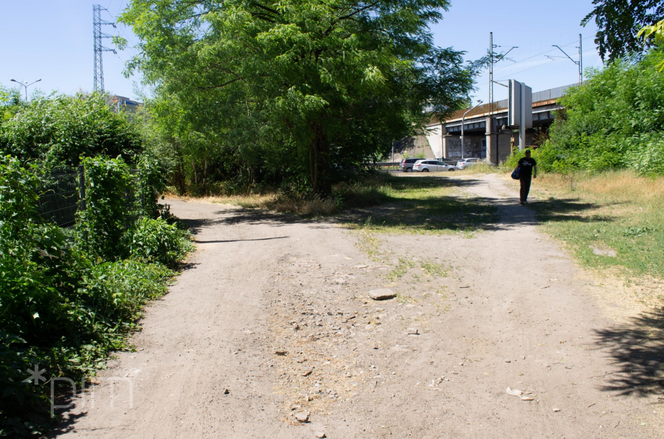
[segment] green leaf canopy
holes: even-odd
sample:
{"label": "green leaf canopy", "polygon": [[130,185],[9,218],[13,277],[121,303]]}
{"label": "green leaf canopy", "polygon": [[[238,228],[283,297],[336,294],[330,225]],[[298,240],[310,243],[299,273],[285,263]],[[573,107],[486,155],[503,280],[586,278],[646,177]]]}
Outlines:
{"label": "green leaf canopy", "polygon": [[610,64],[601,71],[590,71],[590,78],[582,85],[572,89],[558,102],[566,109],[559,113],[550,132],[551,138],[538,152],[538,163],[544,170],[564,171],[579,169],[594,171],[628,168],[645,175],[664,175],[664,76],[654,69],[659,58],[651,53],[635,65],[621,60]]}
{"label": "green leaf canopy", "polygon": [[584,26],[594,19],[598,29],[595,40],[601,59],[611,62],[632,55],[641,56],[648,47],[647,41],[638,38],[638,32],[643,27],[653,25],[664,18],[664,2],[660,0],[593,0],[594,9],[580,22]]}
{"label": "green leaf canopy", "polygon": [[[330,170],[333,166],[361,161],[387,148],[391,140],[409,134],[423,119],[423,106],[427,105],[442,113],[453,111],[465,102],[472,87],[472,70],[462,66],[462,52],[434,47],[428,24],[441,19],[441,10],[449,7],[446,0],[380,0],[371,2],[340,0],[298,0],[264,1],[229,0],[209,1],[173,0],[133,0],[121,18],[140,38],[140,54],[128,67],[141,69],[147,82],[156,86],[157,99],[171,104],[178,113],[176,124],[183,131],[192,130],[215,137],[214,144],[237,149],[247,158],[261,161],[268,172],[293,172],[301,175],[315,192],[328,193],[331,182]],[[168,105],[161,105],[161,116],[166,116]]]}

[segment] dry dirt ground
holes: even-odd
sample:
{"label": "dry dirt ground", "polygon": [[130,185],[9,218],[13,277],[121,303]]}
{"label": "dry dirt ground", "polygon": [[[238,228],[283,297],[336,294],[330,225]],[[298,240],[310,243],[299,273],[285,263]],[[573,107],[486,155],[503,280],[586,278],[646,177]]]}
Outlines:
{"label": "dry dirt ground", "polygon": [[[332,221],[312,221],[201,201],[167,200],[174,213],[191,225],[198,247],[169,293],[146,310],[142,331],[134,337],[135,352],[122,352],[101,372],[94,386],[80,394],[57,436],[91,438],[560,438],[664,438],[664,374],[661,365],[661,316],[637,312],[617,300],[619,293],[580,271],[557,242],[538,232],[533,210],[519,205],[515,189],[497,175],[446,177],[476,180],[466,189],[497,204],[500,220],[494,229],[468,234],[432,235],[383,234],[352,230]],[[374,301],[367,293],[386,287],[398,295],[391,300]]]}

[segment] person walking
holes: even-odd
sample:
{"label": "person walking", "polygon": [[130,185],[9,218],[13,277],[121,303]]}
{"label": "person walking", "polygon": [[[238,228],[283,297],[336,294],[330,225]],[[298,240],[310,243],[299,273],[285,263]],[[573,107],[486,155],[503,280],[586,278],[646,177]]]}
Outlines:
{"label": "person walking", "polygon": [[525,150],[525,156],[519,160],[518,165],[520,168],[519,174],[520,186],[520,204],[527,204],[527,200],[531,183],[531,178],[536,178],[537,174],[537,168],[535,159],[531,158],[531,154],[530,150]]}

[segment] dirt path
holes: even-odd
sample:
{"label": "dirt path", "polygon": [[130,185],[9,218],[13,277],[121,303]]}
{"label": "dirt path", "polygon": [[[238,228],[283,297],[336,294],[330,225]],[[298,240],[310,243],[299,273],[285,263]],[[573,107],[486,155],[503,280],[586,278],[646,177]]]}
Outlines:
{"label": "dirt path", "polygon": [[[141,333],[135,337],[136,352],[120,353],[92,390],[82,393],[61,436],[105,438],[370,438],[534,438],[664,438],[664,415],[660,368],[648,368],[643,356],[626,357],[641,329],[602,297],[612,295],[580,272],[555,242],[537,232],[533,211],[517,204],[516,194],[496,175],[472,177],[471,191],[497,204],[501,220],[495,229],[466,236],[385,235],[347,230],[331,222],[309,222],[212,203],[169,200],[173,212],[193,226],[199,248],[168,295],[148,308]],[[399,294],[393,300],[373,301],[367,292],[386,287]]]}

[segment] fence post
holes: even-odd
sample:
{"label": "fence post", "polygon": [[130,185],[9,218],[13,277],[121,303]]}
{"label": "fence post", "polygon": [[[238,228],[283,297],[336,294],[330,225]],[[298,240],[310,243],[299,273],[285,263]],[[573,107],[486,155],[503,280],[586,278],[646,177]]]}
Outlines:
{"label": "fence post", "polygon": [[81,163],[78,167],[79,186],[79,190],[80,206],[81,211],[85,211],[86,209],[85,196],[85,184],[84,167]]}
{"label": "fence post", "polygon": [[146,184],[144,176],[144,169],[139,168],[138,177],[139,198],[140,208],[139,214],[139,218],[146,217],[145,200],[145,189],[144,185]]}

